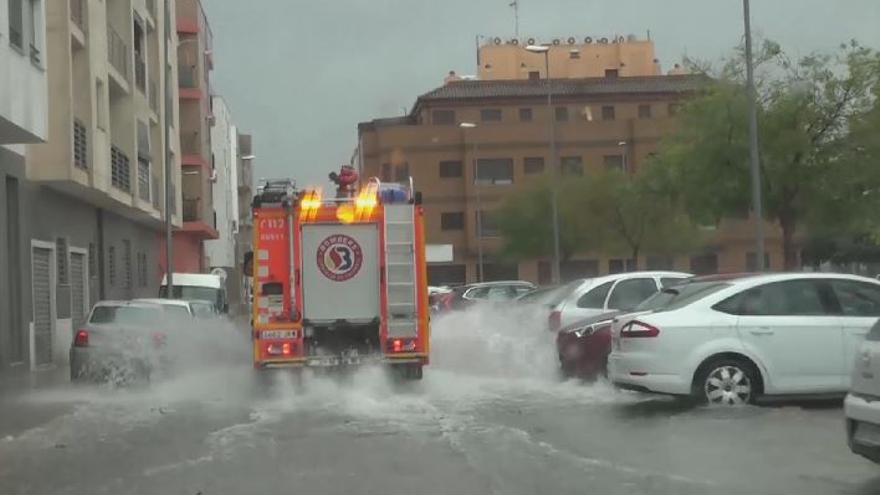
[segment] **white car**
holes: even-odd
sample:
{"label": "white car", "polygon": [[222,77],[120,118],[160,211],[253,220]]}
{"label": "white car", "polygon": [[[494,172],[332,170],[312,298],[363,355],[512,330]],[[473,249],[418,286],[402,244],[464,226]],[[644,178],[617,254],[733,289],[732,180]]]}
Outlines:
{"label": "white car", "polygon": [[549,318],[549,330],[554,331],[577,321],[604,313],[610,310],[630,310],[661,288],[678,283],[692,275],[687,273],[666,271],[642,271],[622,273],[586,279],[579,279],[569,283],[558,293],[559,301],[553,306]]}
{"label": "white car", "polygon": [[698,277],[676,287],[665,289],[642,304],[635,312],[616,319],[612,327],[612,350],[609,359],[609,378],[619,387],[648,392],[691,396],[710,403],[732,405],[752,402],[761,395],[843,395],[849,389],[851,368],[859,345],[880,314],[880,282],[869,278],[842,274],[789,273],[756,275]]}
{"label": "white car", "polygon": [[851,387],[844,404],[847,426],[846,430],[848,443],[852,451],[880,464],[880,320],[871,329],[857,350],[851,378]]}

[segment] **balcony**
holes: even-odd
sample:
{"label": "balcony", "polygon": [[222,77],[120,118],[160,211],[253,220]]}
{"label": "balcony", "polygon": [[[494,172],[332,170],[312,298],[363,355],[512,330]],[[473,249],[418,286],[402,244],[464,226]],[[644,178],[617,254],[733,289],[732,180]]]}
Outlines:
{"label": "balcony", "polygon": [[135,72],[135,82],[137,87],[141,92],[142,94],[146,94],[146,87],[147,83],[146,78],[146,61],[136,55],[134,64]]}
{"label": "balcony", "polygon": [[201,200],[196,198],[197,199],[193,199],[183,198],[183,222],[192,222],[201,220],[200,210],[201,208]]}
{"label": "balcony", "polygon": [[183,223],[182,231],[191,233],[203,239],[217,239],[219,235],[216,229],[204,221],[201,215],[202,204],[200,199],[196,198],[184,198],[183,203]]}
{"label": "balcony", "polygon": [[70,19],[84,34],[86,31],[87,22],[86,11],[86,0],[70,0]]}
{"label": "balcony", "polygon": [[200,87],[199,86],[197,65],[179,65],[178,70],[179,98],[184,99],[191,99],[196,100],[201,99],[203,95]]}
{"label": "balcony", "polygon": [[130,162],[129,158],[121,149],[116,146],[111,146],[111,184],[115,187],[126,192],[130,193],[131,189],[130,176]]}
{"label": "balcony", "polygon": [[164,210],[164,208],[160,208],[160,180],[157,176],[153,175],[151,178],[151,183],[152,203],[153,207],[158,210]]}
{"label": "balcony", "polygon": [[138,162],[137,176],[138,188],[138,197],[145,202],[150,202],[151,196],[151,179],[150,166],[149,162],[139,159]]}
{"label": "balcony", "polygon": [[108,55],[108,59],[112,67],[127,81],[128,79],[128,57],[129,51],[126,43],[116,30],[108,24],[107,29]]}

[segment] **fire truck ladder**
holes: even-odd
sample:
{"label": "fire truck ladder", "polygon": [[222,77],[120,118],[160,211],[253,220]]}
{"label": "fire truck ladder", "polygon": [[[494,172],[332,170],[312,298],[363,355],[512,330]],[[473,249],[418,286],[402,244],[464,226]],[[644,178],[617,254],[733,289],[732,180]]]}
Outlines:
{"label": "fire truck ladder", "polygon": [[386,265],[385,270],[387,313],[387,335],[391,338],[410,338],[418,336],[415,283],[416,279],[414,241],[414,208],[411,203],[385,204],[385,255]]}

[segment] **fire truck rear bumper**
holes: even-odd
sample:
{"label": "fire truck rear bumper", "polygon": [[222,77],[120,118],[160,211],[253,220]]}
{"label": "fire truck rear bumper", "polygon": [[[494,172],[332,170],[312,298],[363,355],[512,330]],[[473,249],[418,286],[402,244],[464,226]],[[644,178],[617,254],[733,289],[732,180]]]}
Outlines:
{"label": "fire truck rear bumper", "polygon": [[327,368],[347,366],[398,364],[426,364],[427,360],[427,355],[411,354],[397,356],[370,356],[352,357],[326,356],[265,361],[256,363],[258,368],[302,368],[306,367],[315,368]]}

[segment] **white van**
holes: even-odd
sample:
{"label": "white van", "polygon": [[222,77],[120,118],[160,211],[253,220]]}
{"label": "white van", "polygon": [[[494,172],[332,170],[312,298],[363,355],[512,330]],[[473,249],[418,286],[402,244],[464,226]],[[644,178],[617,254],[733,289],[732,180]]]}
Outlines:
{"label": "white van", "polygon": [[[176,299],[183,299],[189,301],[212,301],[216,306],[218,311],[222,313],[228,313],[228,304],[224,278],[218,275],[193,273],[173,273],[173,280],[174,287],[172,297]],[[163,298],[167,297],[167,276],[163,276],[162,284],[158,295]]]}

